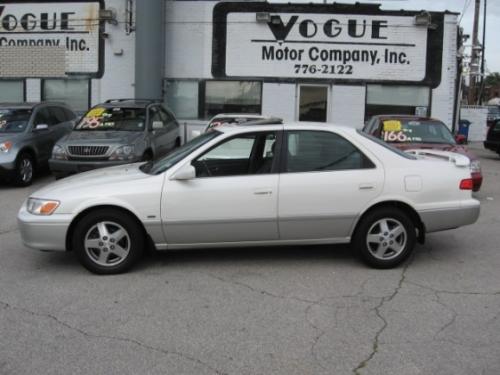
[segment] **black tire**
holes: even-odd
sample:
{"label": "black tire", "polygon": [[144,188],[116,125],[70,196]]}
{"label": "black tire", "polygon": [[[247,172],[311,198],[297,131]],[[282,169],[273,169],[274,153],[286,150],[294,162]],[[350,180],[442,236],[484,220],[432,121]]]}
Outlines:
{"label": "black tire", "polygon": [[[83,266],[90,271],[96,274],[116,274],[125,272],[138,262],[144,252],[145,242],[144,234],[142,228],[132,216],[116,209],[98,209],[87,214],[78,222],[74,230],[72,238],[72,247]],[[113,237],[114,234],[119,233],[118,230],[125,230],[125,236],[118,238]],[[104,225],[108,236],[103,237],[101,231],[102,225]]]}
{"label": "black tire", "polygon": [[375,268],[387,269],[395,267],[402,263],[412,253],[416,240],[416,228],[412,221],[405,212],[399,209],[390,207],[383,207],[372,211],[362,218],[357,227],[352,241],[352,245],[357,253],[365,263]]}
{"label": "black tire", "polygon": [[35,166],[33,157],[29,153],[24,152],[19,154],[16,160],[16,167],[14,171],[13,180],[15,185],[23,187],[28,186],[32,184],[35,171]]}

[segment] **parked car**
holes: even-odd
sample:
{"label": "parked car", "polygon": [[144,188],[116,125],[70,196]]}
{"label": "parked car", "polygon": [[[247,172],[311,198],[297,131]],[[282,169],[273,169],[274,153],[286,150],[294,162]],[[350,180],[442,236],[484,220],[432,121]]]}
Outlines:
{"label": "parked car", "polygon": [[20,186],[30,185],[37,169],[48,162],[53,145],[62,137],[70,132],[75,123],[76,115],[69,107],[62,103],[50,102],[40,102],[36,103],[0,103],[0,180],[9,180]]}
{"label": "parked car", "polygon": [[484,142],[484,147],[499,154],[500,156],[500,120],[498,120],[488,126],[488,130],[486,139]]}
{"label": "parked car", "polygon": [[496,105],[488,105],[487,108],[488,108],[487,121],[488,126],[490,126],[494,124],[497,120],[500,120],[500,106]]}
{"label": "parked car", "polygon": [[210,119],[204,132],[210,131],[221,125],[231,124],[236,125],[259,120],[264,120],[269,118],[259,114],[219,114]]}
{"label": "parked car", "polygon": [[470,160],[462,155],[429,149],[425,155],[409,155],[355,129],[314,123],[247,126],[222,126],[213,131],[199,136],[165,157],[158,160],[89,172],[56,182],[32,194],[19,210],[18,219],[21,236],[25,245],[42,250],[73,250],[86,268],[95,273],[109,274],[125,271],[137,262],[147,243],[152,242],[158,250],[190,248],[351,243],[363,260],[374,267],[385,268],[397,266],[411,253],[416,241],[424,242],[425,233],[455,228],[476,222],[481,204],[470,195],[473,184],[469,169]]}
{"label": "parked car", "polygon": [[483,178],[479,158],[464,145],[465,138],[458,135],[454,138],[448,127],[442,122],[438,120],[430,118],[408,115],[375,115],[366,124],[363,131],[384,141],[401,150],[416,149],[430,149],[454,152],[465,155],[471,159],[470,168],[472,178],[474,184],[473,191],[479,191],[482,184]]}
{"label": "parked car", "polygon": [[114,99],[98,105],[88,111],[70,134],[63,138],[55,145],[49,162],[51,170],[58,179],[73,174],[99,168],[150,160],[164,155],[181,144],[179,125],[174,115],[159,102],[154,100],[128,99]]}

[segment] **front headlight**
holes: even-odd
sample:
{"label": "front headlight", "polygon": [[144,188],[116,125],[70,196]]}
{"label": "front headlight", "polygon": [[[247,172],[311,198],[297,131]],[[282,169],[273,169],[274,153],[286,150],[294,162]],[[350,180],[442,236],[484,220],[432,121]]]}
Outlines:
{"label": "front headlight", "polygon": [[471,173],[481,173],[481,168],[480,161],[478,160],[473,160],[475,161],[471,161],[470,165],[470,169]]}
{"label": "front headlight", "polygon": [[0,143],[0,152],[4,153],[8,153],[12,147],[12,142],[8,141],[7,141]]}
{"label": "front headlight", "polygon": [[56,210],[60,203],[59,201],[53,200],[47,200],[35,198],[29,198],[27,202],[27,211],[32,214],[37,215],[50,215]]}
{"label": "front headlight", "polygon": [[121,146],[114,150],[112,154],[110,155],[109,160],[133,160],[134,158],[134,146],[132,145],[124,145],[126,146]]}
{"label": "front headlight", "polygon": [[62,160],[67,160],[67,154],[65,150],[62,146],[56,144],[53,149],[52,152],[52,157],[53,159]]}

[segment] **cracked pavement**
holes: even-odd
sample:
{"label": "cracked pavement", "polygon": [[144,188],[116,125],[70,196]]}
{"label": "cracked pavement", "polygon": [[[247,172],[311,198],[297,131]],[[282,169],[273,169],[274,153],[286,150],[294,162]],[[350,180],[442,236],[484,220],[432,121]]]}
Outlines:
{"label": "cracked pavement", "polygon": [[482,214],[477,224],[456,230],[429,235],[425,245],[420,245],[404,266],[391,270],[375,270],[365,267],[352,256],[347,246],[206,250],[151,254],[131,273],[115,276],[94,276],[83,269],[72,254],[39,252],[25,248],[20,241],[15,216],[20,205],[29,194],[52,180],[50,176],[39,178],[34,187],[19,189],[0,184],[0,374],[7,374],[382,374],[464,374],[500,374],[500,157],[473,145],[481,159],[486,182],[476,197],[482,201]]}

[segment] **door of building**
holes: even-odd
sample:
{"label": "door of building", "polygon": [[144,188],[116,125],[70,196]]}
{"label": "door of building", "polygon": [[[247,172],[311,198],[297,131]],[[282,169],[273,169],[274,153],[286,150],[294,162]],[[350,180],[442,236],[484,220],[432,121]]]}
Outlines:
{"label": "door of building", "polygon": [[328,122],[329,94],[329,85],[320,85],[302,84],[298,86],[298,99],[297,117],[299,121],[324,122]]}

